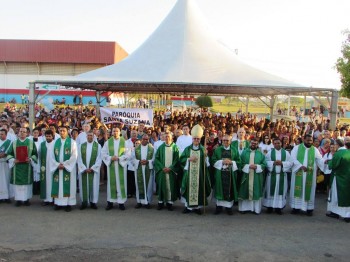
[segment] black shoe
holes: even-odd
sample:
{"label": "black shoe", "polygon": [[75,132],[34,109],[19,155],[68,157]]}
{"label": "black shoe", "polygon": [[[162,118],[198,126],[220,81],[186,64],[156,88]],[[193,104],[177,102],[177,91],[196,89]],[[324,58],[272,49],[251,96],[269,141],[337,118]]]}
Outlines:
{"label": "black shoe", "polygon": [[125,210],[125,205],[123,204],[119,204],[119,209],[123,211]]}
{"label": "black shoe", "polygon": [[228,215],[233,215],[233,208],[226,208],[226,211]]}
{"label": "black shoe", "polygon": [[80,210],[85,210],[87,207],[87,203],[83,202],[81,206],[80,205]]}
{"label": "black shoe", "polygon": [[267,213],[271,214],[273,212],[273,208],[272,207],[268,207],[267,209]]}
{"label": "black shoe", "polygon": [[57,211],[61,209],[61,206],[55,205],[54,206],[54,210]]}
{"label": "black shoe", "polygon": [[49,202],[45,202],[45,201],[41,203],[41,206],[46,206],[50,204]]}
{"label": "black shoe", "polygon": [[293,208],[291,212],[291,214],[299,214],[300,213],[300,209],[297,209]]}
{"label": "black shoe", "polygon": [[246,214],[248,212],[246,211],[239,211],[240,214]]}
{"label": "black shoe", "polygon": [[282,209],[280,208],[275,208],[275,210],[276,214],[280,215],[284,214],[282,212]]}
{"label": "black shoe", "polygon": [[142,205],[141,203],[137,203],[137,206],[136,204],[135,209],[139,209],[143,206]]}
{"label": "black shoe", "polygon": [[113,203],[109,202],[108,203],[105,209],[106,211],[107,209],[107,211],[112,209],[113,207]]}
{"label": "black shoe", "polygon": [[220,214],[222,211],[222,207],[220,206],[216,206],[216,209],[214,213],[216,215]]}
{"label": "black shoe", "polygon": [[173,211],[173,205],[169,203],[166,204],[168,211]]}
{"label": "black shoe", "polygon": [[8,199],[3,200],[6,202],[4,203],[10,204],[12,202],[10,201],[12,200]]}
{"label": "black shoe", "polygon": [[92,209],[96,209],[94,210],[98,209],[97,205],[94,203],[90,203],[91,210]]}
{"label": "black shoe", "polygon": [[344,220],[346,223],[350,223],[350,218],[344,218]]}
{"label": "black shoe", "polygon": [[25,202],[24,200],[24,205],[26,206],[30,206],[32,204],[28,201],[30,200],[26,200]]}
{"label": "black shoe", "polygon": [[164,206],[164,203],[158,203],[158,207],[157,210],[162,210]]}
{"label": "black shoe", "polygon": [[15,205],[16,207],[20,207],[22,205],[22,201],[16,201]]}
{"label": "black shoe", "polygon": [[312,215],[313,217],[313,210],[307,210],[306,215],[311,217]]}
{"label": "black shoe", "polygon": [[149,203],[146,205],[145,206],[146,209],[150,209],[151,207]]}
{"label": "black shoe", "polygon": [[190,212],[192,211],[187,208],[186,208],[181,212],[184,214],[185,214],[192,213]]}
{"label": "black shoe", "polygon": [[67,205],[65,208],[66,213],[67,212],[71,212],[72,209],[70,205]]}
{"label": "black shoe", "polygon": [[199,209],[195,209],[194,212],[199,215],[202,215],[202,210],[198,208]]}
{"label": "black shoe", "polygon": [[325,215],[332,218],[337,218],[338,220],[339,216],[339,215],[332,212],[328,213]]}

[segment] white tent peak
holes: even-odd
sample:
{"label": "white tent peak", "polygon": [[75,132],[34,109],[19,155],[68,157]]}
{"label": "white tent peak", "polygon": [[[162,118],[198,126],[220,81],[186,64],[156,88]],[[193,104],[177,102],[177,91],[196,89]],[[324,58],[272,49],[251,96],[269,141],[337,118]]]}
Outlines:
{"label": "white tent peak", "polygon": [[260,87],[302,87],[302,86],[252,67],[240,61],[236,54],[219,42],[210,31],[205,18],[194,0],[178,0],[168,15],[159,26],[141,46],[121,62],[76,76],[71,80],[76,81],[126,83],[150,83],[159,84],[163,83],[217,85],[229,85],[247,87],[251,86]]}

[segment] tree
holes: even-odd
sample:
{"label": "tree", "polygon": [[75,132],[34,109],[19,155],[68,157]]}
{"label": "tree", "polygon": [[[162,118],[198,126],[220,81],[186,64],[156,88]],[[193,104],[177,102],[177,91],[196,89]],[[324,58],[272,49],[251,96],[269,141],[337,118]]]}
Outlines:
{"label": "tree", "polygon": [[345,97],[350,98],[350,31],[345,29],[344,34],[345,36],[346,34],[346,40],[343,42],[341,51],[342,55],[342,57],[338,58],[336,64],[336,68],[340,76],[342,86],[341,87],[340,94]]}
{"label": "tree", "polygon": [[211,97],[209,96],[201,96],[197,97],[197,98],[195,102],[197,106],[198,105],[200,108],[204,108],[213,107],[213,102]]}

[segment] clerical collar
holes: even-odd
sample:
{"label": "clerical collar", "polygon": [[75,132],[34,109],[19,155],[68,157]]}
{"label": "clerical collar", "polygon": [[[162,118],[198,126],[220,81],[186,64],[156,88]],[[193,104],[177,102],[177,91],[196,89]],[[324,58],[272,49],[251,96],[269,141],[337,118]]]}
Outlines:
{"label": "clerical collar", "polygon": [[172,145],[170,144],[166,144],[165,142],[166,147],[170,147]]}
{"label": "clerical collar", "polygon": [[224,147],[225,150],[229,150],[230,149],[230,145],[229,147]]}
{"label": "clerical collar", "polygon": [[199,146],[197,146],[193,145],[193,149],[195,150],[199,149]]}
{"label": "clerical collar", "polygon": [[17,138],[22,142],[23,142],[28,138],[26,138],[22,140],[21,138]]}

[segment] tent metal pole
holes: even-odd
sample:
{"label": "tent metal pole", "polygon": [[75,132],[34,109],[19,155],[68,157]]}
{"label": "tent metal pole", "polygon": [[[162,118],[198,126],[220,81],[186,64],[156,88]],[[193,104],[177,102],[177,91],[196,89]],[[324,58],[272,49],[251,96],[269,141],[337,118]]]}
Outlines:
{"label": "tent metal pole", "polygon": [[99,118],[100,118],[100,107],[101,97],[101,93],[100,91],[96,91],[96,117]]}
{"label": "tent metal pole", "polygon": [[35,110],[34,106],[35,104],[35,84],[32,82],[30,82],[29,85],[29,94],[28,98],[29,114],[29,127],[31,131],[33,130],[35,121],[34,120],[35,114]]}
{"label": "tent metal pole", "polygon": [[246,102],[245,107],[246,105],[245,113],[248,113],[249,111],[249,97],[246,98]]}
{"label": "tent metal pole", "polygon": [[269,105],[270,111],[270,121],[272,122],[274,119],[274,108],[275,100],[275,96],[271,96],[270,103],[270,107]]}
{"label": "tent metal pole", "polygon": [[331,103],[330,112],[330,128],[333,130],[335,130],[336,126],[338,106],[339,92],[340,91],[332,91]]}

